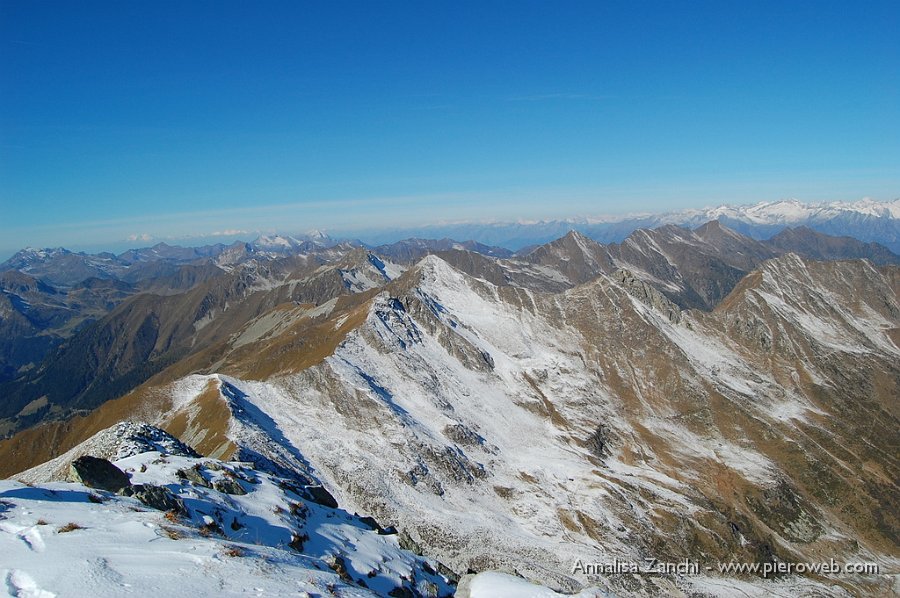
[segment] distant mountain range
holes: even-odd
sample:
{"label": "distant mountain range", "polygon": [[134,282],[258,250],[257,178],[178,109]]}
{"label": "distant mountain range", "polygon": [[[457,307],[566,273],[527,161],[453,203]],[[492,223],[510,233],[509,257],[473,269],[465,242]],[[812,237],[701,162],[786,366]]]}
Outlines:
{"label": "distant mountain range", "polygon": [[[186,248],[159,243],[153,247],[129,250],[119,255],[75,253],[65,249],[24,249],[0,265],[0,329],[5,339],[0,345],[0,381],[10,379],[38,365],[53,348],[133,295],[178,295],[207,284],[220,289],[216,296],[228,297],[222,289],[251,277],[250,289],[273,283],[267,277],[281,280],[290,271],[301,272],[328,267],[340,273],[330,283],[320,276],[315,283],[324,286],[305,297],[316,299],[345,285],[348,289],[378,286],[385,273],[376,272],[368,278],[351,280],[359,262],[372,267],[365,257],[367,251],[373,259],[409,265],[432,253],[449,253],[474,264],[481,259],[485,276],[499,276],[494,260],[516,258],[527,263],[548,259],[568,277],[567,282],[585,282],[601,271],[609,273],[621,264],[643,272],[683,307],[711,308],[738,280],[761,261],[790,252],[813,259],[844,259],[865,258],[877,265],[900,263],[900,258],[884,246],[847,237],[832,237],[806,227],[786,228],[769,240],[757,241],[720,224],[719,219],[690,230],[670,223],[655,229],[636,229],[621,243],[599,244],[579,233],[575,236],[595,248],[592,265],[558,264],[551,257],[557,244],[571,242],[571,233],[545,245],[524,248],[518,252],[473,241],[413,238],[369,248],[359,241],[338,242],[321,232],[301,237],[281,235],[262,236],[252,242]],[[701,254],[706,263],[680,269],[686,254],[696,261]],[[560,285],[545,280],[547,290],[560,290]],[[505,277],[532,276],[527,269]],[[168,298],[153,303],[162,305]]]}
{"label": "distant mountain range", "polygon": [[682,210],[664,213],[644,213],[533,222],[464,223],[437,225],[376,233],[365,233],[364,240],[374,244],[388,243],[406,237],[467,239],[516,251],[529,246],[545,243],[562,236],[570,230],[575,230],[601,243],[621,242],[635,230],[642,228],[650,229],[672,224],[693,229],[711,220],[716,220],[736,231],[755,239],[767,239],[788,227],[804,226],[829,235],[848,236],[867,242],[878,242],[895,252],[900,252],[900,199],[884,202],[867,199],[855,202],[805,203],[795,200],[767,202],[744,206],[722,206],[710,208]]}

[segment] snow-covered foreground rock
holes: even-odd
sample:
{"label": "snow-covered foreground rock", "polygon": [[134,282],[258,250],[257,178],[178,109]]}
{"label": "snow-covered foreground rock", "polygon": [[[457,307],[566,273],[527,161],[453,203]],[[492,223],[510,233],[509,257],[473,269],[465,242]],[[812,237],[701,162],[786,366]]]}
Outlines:
{"label": "snow-covered foreground rock", "polygon": [[[439,564],[400,549],[396,533],[378,528],[377,523],[316,502],[329,502],[294,479],[283,478],[253,469],[246,464],[151,451],[135,453],[114,463],[130,475],[133,488],[149,485],[167,488],[184,508],[163,513],[135,499],[72,483],[50,481],[35,485],[0,480],[0,577],[9,596],[155,596],[450,596],[454,590],[449,580],[437,572]],[[116,449],[128,454],[145,441],[125,437]],[[50,468],[44,470],[45,477],[55,477]]]}

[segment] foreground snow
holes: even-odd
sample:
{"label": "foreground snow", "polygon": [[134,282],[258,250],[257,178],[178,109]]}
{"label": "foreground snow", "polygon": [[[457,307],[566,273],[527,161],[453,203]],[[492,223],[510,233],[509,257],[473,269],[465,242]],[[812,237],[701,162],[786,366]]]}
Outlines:
{"label": "foreground snow", "polygon": [[575,595],[561,594],[541,586],[535,585],[521,578],[498,572],[487,572],[476,575],[465,582],[465,588],[462,583],[457,598],[555,598],[565,596],[573,598],[600,598],[610,595],[596,590],[585,590]]}
{"label": "foreground snow", "polygon": [[[185,503],[187,513],[177,516],[152,509],[136,500],[70,483],[54,482],[34,486],[12,481],[0,481],[0,576],[9,595],[33,597],[150,595],[171,596],[207,595],[304,596],[384,596],[400,586],[424,596],[450,596],[454,588],[435,570],[438,566],[399,548],[396,535],[381,535],[366,521],[338,509],[327,508],[303,497],[304,489],[287,481],[232,463],[147,452],[116,461],[117,465],[131,475],[133,484],[164,485]],[[228,494],[179,477],[178,472],[192,470],[213,486],[227,478],[241,487],[247,494]]]}

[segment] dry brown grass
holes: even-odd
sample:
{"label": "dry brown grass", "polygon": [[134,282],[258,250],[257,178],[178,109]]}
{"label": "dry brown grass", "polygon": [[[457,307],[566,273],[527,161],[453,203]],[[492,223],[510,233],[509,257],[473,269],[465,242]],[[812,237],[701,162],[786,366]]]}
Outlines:
{"label": "dry brown grass", "polygon": [[[231,413],[226,401],[220,394],[218,383],[214,380],[210,380],[206,387],[191,405],[191,411],[180,411],[162,426],[166,431],[191,445],[202,454],[226,460],[230,459],[236,448],[226,435]],[[200,442],[193,442],[193,436],[201,431],[206,431]]]}
{"label": "dry brown grass", "polygon": [[524,481],[533,484],[537,484],[539,479],[525,472],[520,471],[517,476]]}
{"label": "dry brown grass", "polygon": [[74,522],[70,522],[57,529],[58,533],[66,533],[84,528],[80,525]]}
{"label": "dry brown grass", "polygon": [[493,486],[493,491],[500,497],[504,499],[509,499],[513,498],[514,494],[514,490],[512,488],[500,486]]}
{"label": "dry brown grass", "polygon": [[[254,379],[267,379],[277,374],[298,372],[318,364],[330,356],[347,335],[362,324],[369,312],[370,301],[368,296],[373,293],[365,293],[366,301],[358,303],[361,297],[340,297],[331,316],[323,322],[316,323],[304,318],[277,337],[270,339],[262,346],[251,344],[241,348],[229,361],[238,372]],[[334,326],[335,319],[349,315],[336,330]]]}
{"label": "dry brown grass", "polygon": [[144,413],[161,413],[171,408],[171,397],[159,388],[140,387],[134,391],[120,398],[108,402],[89,414],[76,416],[64,422],[52,422],[24,430],[6,440],[0,441],[0,478],[8,477],[49,460],[68,450],[101,430]]}

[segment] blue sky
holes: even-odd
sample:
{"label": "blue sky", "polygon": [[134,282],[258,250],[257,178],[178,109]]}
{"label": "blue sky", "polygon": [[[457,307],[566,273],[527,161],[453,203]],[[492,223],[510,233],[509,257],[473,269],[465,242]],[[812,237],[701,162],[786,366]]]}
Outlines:
{"label": "blue sky", "polygon": [[112,246],[133,235],[156,239],[262,230],[296,231],[422,224],[440,220],[546,218],[796,198],[810,201],[900,197],[900,2],[708,2],[484,2],[53,2],[0,0],[0,254],[25,246]]}

